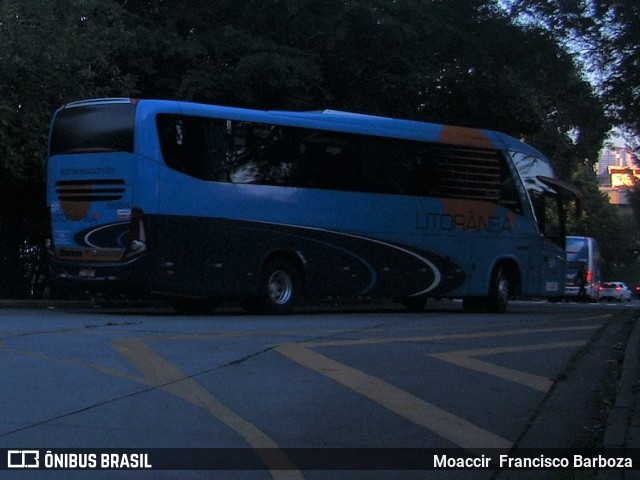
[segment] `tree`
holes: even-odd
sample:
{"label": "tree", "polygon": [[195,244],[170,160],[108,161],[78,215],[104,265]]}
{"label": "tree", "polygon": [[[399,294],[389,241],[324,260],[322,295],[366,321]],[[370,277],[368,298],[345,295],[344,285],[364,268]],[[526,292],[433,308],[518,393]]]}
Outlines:
{"label": "tree", "polygon": [[[150,63],[138,72],[143,96],[170,98],[266,109],[308,109],[326,103],[326,92],[322,86],[322,76],[313,51],[277,41],[274,22],[279,21],[274,14],[293,2],[238,2],[220,1],[215,3],[199,1],[186,4],[175,0],[143,2],[129,2],[124,6],[141,19],[141,24],[150,33],[145,51]],[[272,23],[275,30],[268,35],[260,34],[264,30],[270,30]],[[163,48],[154,47],[162,42]],[[158,25],[165,27],[158,32]]]}
{"label": "tree", "polygon": [[640,4],[635,0],[584,0],[580,1],[552,0],[512,0],[513,15],[519,19],[543,25],[557,41],[579,56],[585,70],[597,86],[606,103],[609,116],[619,126],[628,130],[636,136],[640,134]]}
{"label": "tree", "polygon": [[611,113],[619,125],[630,131],[636,136],[640,135],[640,4],[633,0],[599,0],[598,16],[602,18],[601,27],[603,34],[604,44],[613,60],[610,68],[605,68],[604,93]]}
{"label": "tree", "polygon": [[5,184],[26,180],[38,182],[42,180],[48,126],[53,112],[61,103],[81,98],[131,92],[135,90],[135,78],[121,71],[116,59],[119,52],[126,48],[133,35],[117,4],[95,0],[63,0],[52,4],[44,0],[14,1],[5,0],[0,5],[0,104],[0,167]]}
{"label": "tree", "polygon": [[[637,182],[632,188],[628,190],[627,195],[627,199],[632,209],[633,214],[636,225],[640,225],[640,187]],[[636,239],[640,243],[640,237]]]}

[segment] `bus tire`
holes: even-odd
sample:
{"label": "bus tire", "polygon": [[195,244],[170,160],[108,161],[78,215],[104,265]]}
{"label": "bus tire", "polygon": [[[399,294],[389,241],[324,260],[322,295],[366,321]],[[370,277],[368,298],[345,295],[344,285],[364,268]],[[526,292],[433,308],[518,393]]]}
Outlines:
{"label": "bus tire", "polygon": [[487,311],[494,313],[505,313],[511,293],[510,278],[503,267],[498,267],[493,273],[490,286],[489,294],[486,300]]}
{"label": "bus tire", "polygon": [[300,272],[292,263],[282,258],[276,258],[267,262],[263,267],[261,279],[255,305],[260,313],[271,314],[286,314],[290,313],[301,295],[302,279]]}

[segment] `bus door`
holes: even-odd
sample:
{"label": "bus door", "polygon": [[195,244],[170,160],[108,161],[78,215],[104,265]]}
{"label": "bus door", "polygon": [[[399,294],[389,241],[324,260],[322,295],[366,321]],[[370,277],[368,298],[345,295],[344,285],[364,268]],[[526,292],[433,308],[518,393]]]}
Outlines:
{"label": "bus door", "polygon": [[541,191],[532,197],[539,231],[539,250],[533,253],[533,258],[538,260],[538,278],[540,295],[547,296],[561,296],[564,291],[564,280],[566,271],[565,240],[564,204],[562,196],[552,190]]}
{"label": "bus door", "polygon": [[538,179],[548,188],[539,192],[532,196],[536,217],[540,234],[540,253],[539,257],[540,265],[540,290],[543,295],[554,296],[563,294],[567,263],[565,251],[565,201],[575,200],[578,215],[580,213],[582,196],[578,190],[562,181],[554,178],[539,176]]}

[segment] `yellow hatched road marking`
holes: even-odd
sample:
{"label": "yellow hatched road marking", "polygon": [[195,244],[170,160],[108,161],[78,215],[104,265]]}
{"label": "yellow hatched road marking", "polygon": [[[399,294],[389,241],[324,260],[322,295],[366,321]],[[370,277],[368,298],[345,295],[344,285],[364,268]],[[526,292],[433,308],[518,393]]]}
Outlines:
{"label": "yellow hatched road marking", "polygon": [[[331,359],[306,347],[328,347],[447,341],[566,331],[583,331],[601,328],[597,325],[526,329],[519,329],[485,332],[348,340],[328,340],[278,346],[275,350],[284,356],[339,383],[461,447],[472,450],[490,447],[507,450],[512,446],[512,442],[477,426],[382,380]],[[11,349],[4,350],[37,357],[48,358],[162,389],[205,410],[244,438],[271,471],[271,475],[278,480],[295,480],[305,478],[295,465],[268,435],[238,415],[175,365],[162,357],[145,342],[158,337],[113,340],[112,346],[140,371],[141,377],[81,361],[46,355],[34,352],[21,352]],[[550,389],[551,380],[486,362],[473,357],[494,354],[568,347],[585,345],[585,341],[466,350],[430,355],[441,360],[526,385],[541,391]],[[163,340],[200,340],[208,338],[258,335],[262,332],[225,333],[169,336]],[[275,333],[286,335],[308,333],[284,331]],[[604,315],[583,320],[603,319],[611,315]],[[338,330],[331,332],[349,334]]]}
{"label": "yellow hatched road marking", "polygon": [[[490,447],[507,450],[513,445],[511,441],[477,426],[413,395],[389,383],[331,359],[307,348],[319,346],[331,347],[342,346],[375,345],[409,342],[430,342],[499,337],[565,331],[580,331],[596,329],[600,326],[572,326],[564,327],[504,330],[500,331],[385,338],[370,338],[354,340],[330,340],[284,345],[275,348],[280,354],[314,371],[318,372],[461,447],[472,450]],[[162,357],[145,342],[152,339],[130,338],[112,341],[112,346],[139,370],[143,377],[125,374],[106,368],[66,359],[57,359],[162,389],[207,411],[240,435],[253,448],[270,470],[273,477],[279,480],[292,480],[305,478],[295,465],[268,435],[249,422],[243,419],[175,365]],[[544,344],[535,346],[505,347],[469,350],[431,355],[436,358],[531,386],[537,389],[548,388],[550,380],[487,363],[471,357],[489,354],[571,346],[572,342],[561,344]],[[195,340],[211,337],[205,334],[168,337],[164,340]]]}
{"label": "yellow hatched road marking", "polygon": [[547,392],[553,384],[553,381],[548,378],[513,369],[474,358],[472,357],[505,353],[512,353],[574,347],[578,347],[586,345],[588,341],[574,341],[572,342],[562,342],[531,345],[527,345],[466,350],[431,354],[429,356],[436,358],[455,365],[477,371],[527,386],[542,392]]}
{"label": "yellow hatched road marking", "polygon": [[[413,395],[385,381],[338,362],[310,349],[310,347],[333,347],[445,341],[484,338],[496,338],[510,336],[568,331],[578,332],[598,329],[601,325],[588,325],[527,329],[515,329],[485,332],[404,337],[380,338],[372,338],[349,340],[323,340],[277,346],[275,350],[286,357],[339,383],[461,447],[470,450],[489,447],[507,450],[512,446],[512,442],[477,426]],[[431,355],[443,360],[529,386],[537,390],[546,391],[552,386],[552,380],[489,363],[470,357],[488,354],[537,350],[585,345],[586,341],[513,347],[499,347],[484,349],[478,349]]]}
{"label": "yellow hatched road marking", "polygon": [[530,329],[518,329],[484,332],[453,334],[446,334],[422,336],[398,337],[394,337],[384,338],[380,337],[349,340],[326,340],[312,341],[301,343],[307,347],[322,347],[372,345],[381,345],[393,343],[415,343],[445,341],[468,339],[493,338],[509,336],[559,332],[568,331],[580,331],[595,330],[601,327],[601,325],[589,325],[585,326],[576,326]]}
{"label": "yellow hatched road marking", "polygon": [[389,383],[331,359],[314,351],[308,349],[301,345],[289,344],[277,347],[276,351],[288,358],[308,368],[328,377],[405,418],[437,434],[458,446],[470,450],[486,448],[494,448],[508,450],[512,445],[511,441],[492,433],[419,398]]}
{"label": "yellow hatched road marking", "polygon": [[137,368],[144,376],[144,380],[147,385],[158,387],[209,412],[213,416],[239,434],[256,452],[270,471],[273,478],[279,480],[297,480],[305,478],[293,462],[284,452],[280,450],[276,442],[258,428],[235,413],[207,390],[173,364],[162,357],[144,342],[137,339],[113,340],[112,346]]}

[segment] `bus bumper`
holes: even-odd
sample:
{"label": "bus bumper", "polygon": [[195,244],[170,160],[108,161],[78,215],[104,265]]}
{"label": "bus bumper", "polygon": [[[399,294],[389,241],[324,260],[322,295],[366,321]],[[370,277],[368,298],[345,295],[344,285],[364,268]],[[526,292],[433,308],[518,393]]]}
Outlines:
{"label": "bus bumper", "polygon": [[148,273],[145,256],[137,257],[131,260],[123,262],[96,263],[79,265],[50,256],[49,260],[50,270],[50,280],[52,288],[61,289],[67,291],[81,291],[131,293],[142,291],[146,283],[143,279],[148,278]]}
{"label": "bus bumper", "polygon": [[583,299],[581,300],[587,299],[594,302],[599,299],[599,293],[596,285],[589,285],[585,287],[585,293],[584,297],[579,297],[579,287],[575,286],[565,286],[564,297],[565,299],[570,300]]}

